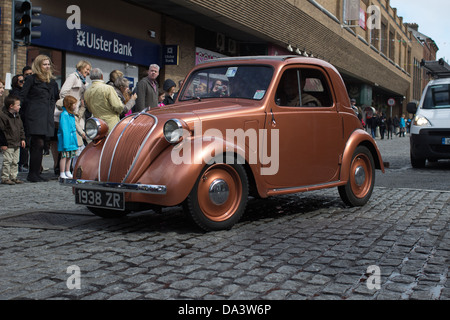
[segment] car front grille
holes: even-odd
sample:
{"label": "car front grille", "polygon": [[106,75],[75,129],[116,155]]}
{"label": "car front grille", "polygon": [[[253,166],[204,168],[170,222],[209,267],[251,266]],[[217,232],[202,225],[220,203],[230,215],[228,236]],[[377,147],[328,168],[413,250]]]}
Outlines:
{"label": "car front grille", "polygon": [[99,177],[99,181],[112,182],[125,182],[140,154],[141,148],[149,138],[157,121],[155,117],[147,113],[141,113],[137,115],[130,116],[119,122],[109,135],[103,149],[102,156],[100,160]]}

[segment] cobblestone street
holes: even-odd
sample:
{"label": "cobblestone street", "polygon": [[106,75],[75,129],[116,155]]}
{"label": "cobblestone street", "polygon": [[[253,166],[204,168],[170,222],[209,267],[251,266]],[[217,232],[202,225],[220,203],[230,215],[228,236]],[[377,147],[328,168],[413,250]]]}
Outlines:
{"label": "cobblestone street", "polygon": [[[165,208],[162,215],[150,212],[133,214],[122,220],[104,220],[89,213],[84,207],[75,206],[70,189],[60,187],[56,180],[46,183],[15,186],[0,185],[2,200],[0,211],[0,299],[118,299],[275,300],[333,299],[392,300],[403,299],[446,300],[450,298],[449,264],[450,250],[450,192],[443,190],[420,190],[406,187],[400,188],[376,187],[370,202],[364,208],[348,208],[343,205],[336,189],[332,189],[260,200],[251,199],[244,219],[229,231],[205,233],[200,231],[184,217],[181,208]],[[79,269],[79,289],[72,287],[72,265]],[[379,144],[382,152],[387,149],[380,144],[399,144],[400,139]],[[384,159],[395,165],[395,159],[383,154]],[[379,270],[380,278],[376,277],[372,270]],[[46,156],[46,167],[53,165]],[[391,145],[387,148],[399,148]]]}

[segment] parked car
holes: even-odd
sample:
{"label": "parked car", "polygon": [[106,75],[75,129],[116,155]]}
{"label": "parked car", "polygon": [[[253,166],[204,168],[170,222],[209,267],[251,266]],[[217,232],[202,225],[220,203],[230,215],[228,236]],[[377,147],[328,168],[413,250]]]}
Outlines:
{"label": "parked car", "polygon": [[429,82],[425,88],[420,102],[410,102],[407,106],[408,112],[415,115],[410,128],[410,153],[411,163],[414,168],[421,168],[425,167],[427,161],[437,161],[441,159],[450,159],[450,66],[442,59],[438,61],[422,61],[421,65],[436,79]]}
{"label": "parked car", "polygon": [[74,187],[75,201],[101,217],[119,217],[133,211],[181,205],[191,218],[204,230],[229,229],[238,222],[245,210],[249,196],[264,198],[319,189],[337,187],[342,200],[349,206],[363,206],[369,201],[374,187],[376,169],[384,170],[383,162],[375,141],[363,129],[361,123],[352,109],[345,85],[338,71],[330,64],[318,59],[294,56],[272,57],[255,57],[221,58],[196,66],[188,75],[175,104],[168,107],[157,108],[133,114],[125,118],[107,135],[108,129],[102,120],[94,118],[87,120],[86,133],[93,141],[81,154],[74,169],[74,179],[61,181],[65,185]]}

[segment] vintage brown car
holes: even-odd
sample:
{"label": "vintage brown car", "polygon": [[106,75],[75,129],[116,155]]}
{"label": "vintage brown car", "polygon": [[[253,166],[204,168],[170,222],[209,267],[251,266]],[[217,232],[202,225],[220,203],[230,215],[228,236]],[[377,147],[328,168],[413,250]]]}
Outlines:
{"label": "vintage brown car", "polygon": [[181,205],[197,225],[206,230],[229,229],[238,222],[245,210],[249,196],[261,198],[333,187],[337,187],[342,200],[349,206],[363,206],[370,200],[375,180],[375,169],[385,170],[376,142],[366,132],[352,109],[345,85],[339,73],[332,65],[319,59],[290,56],[274,57],[262,56],[217,59],[197,66],[188,75],[175,105],[148,110],[130,115],[117,124],[109,135],[105,122],[95,118],[87,120],[86,133],[93,140],[82,153],[74,170],[74,179],[60,182],[74,188],[76,203],[86,205],[91,212],[102,217],[121,217],[129,212]]}

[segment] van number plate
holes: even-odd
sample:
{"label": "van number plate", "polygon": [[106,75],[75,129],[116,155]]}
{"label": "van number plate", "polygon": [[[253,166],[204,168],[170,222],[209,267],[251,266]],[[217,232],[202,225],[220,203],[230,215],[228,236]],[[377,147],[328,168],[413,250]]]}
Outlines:
{"label": "van number plate", "polygon": [[75,203],[84,205],[88,206],[118,210],[125,210],[124,193],[118,192],[112,192],[92,190],[76,189],[75,194]]}
{"label": "van number plate", "polygon": [[445,145],[450,145],[450,138],[443,138],[442,140],[442,144]]}

